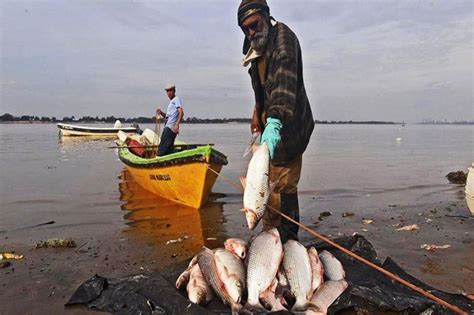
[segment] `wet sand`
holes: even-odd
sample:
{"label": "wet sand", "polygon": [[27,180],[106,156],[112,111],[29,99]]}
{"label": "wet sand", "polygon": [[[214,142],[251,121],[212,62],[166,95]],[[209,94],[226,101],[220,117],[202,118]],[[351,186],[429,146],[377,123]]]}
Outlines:
{"label": "wet sand", "polygon": [[[133,226],[126,234],[120,231],[75,239],[78,248],[34,249],[35,232],[43,227],[28,229],[32,244],[21,244],[9,243],[7,234],[2,235],[3,250],[24,254],[24,259],[11,262],[11,266],[0,270],[1,277],[0,314],[22,314],[97,313],[82,307],[65,308],[64,305],[80,284],[97,274],[110,278],[159,271],[165,275],[176,274],[186,261],[204,244],[210,247],[220,246],[226,237],[219,230],[222,218],[220,210],[222,205],[213,200],[207,207],[208,215],[201,223],[192,221],[196,216],[187,209],[171,206],[172,212],[182,212],[173,219],[165,218],[164,214],[156,215],[150,211],[141,214],[132,221]],[[372,224],[363,224],[361,219],[370,217],[360,212],[352,216],[342,217],[343,210],[331,214],[311,226],[319,232],[334,238],[356,232],[363,234],[373,244],[381,259],[390,256],[409,273],[435,287],[453,293],[474,292],[474,271],[471,264],[474,259],[474,241],[472,235],[474,228],[474,219],[469,216],[463,199],[455,202],[419,205],[415,208],[391,205],[371,215]],[[449,244],[450,248],[432,252],[419,248],[423,243],[440,245]],[[206,221],[206,227],[201,239],[193,236],[192,228]],[[400,226],[418,224],[419,231],[394,231]],[[191,236],[181,242],[166,245],[166,241],[184,234]],[[314,243],[314,239],[305,232],[300,232],[301,241],[306,244]],[[141,198],[140,209],[146,209],[146,202]],[[146,200],[151,204],[158,201],[152,198]],[[132,216],[139,212],[129,211],[127,215]],[[133,207],[133,201],[124,207]],[[320,211],[313,214],[319,217]],[[183,228],[185,221],[189,226]]]}
{"label": "wet sand", "polygon": [[[432,286],[450,293],[474,292],[474,268],[472,264],[474,260],[474,217],[470,216],[464,201],[460,201],[410,206],[403,206],[391,205],[372,214],[355,213],[354,216],[342,218],[342,212],[334,211],[332,215],[313,225],[313,229],[333,237],[358,233],[364,235],[374,246],[381,261],[388,256],[394,259],[405,271]],[[422,244],[450,245],[450,248],[430,251],[420,248]],[[398,231],[396,229],[416,223],[418,230],[413,231]],[[369,224],[363,224],[364,219],[374,220]]]}

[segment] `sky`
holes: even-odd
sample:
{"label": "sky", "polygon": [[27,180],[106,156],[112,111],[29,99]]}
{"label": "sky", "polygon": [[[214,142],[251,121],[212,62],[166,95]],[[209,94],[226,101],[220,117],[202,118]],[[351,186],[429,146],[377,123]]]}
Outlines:
{"label": "sky", "polygon": [[[163,88],[169,82],[175,83],[187,117],[210,118],[251,117],[254,101],[247,69],[241,65],[243,34],[237,24],[236,13],[240,0],[156,0],[152,1],[96,0],[69,1],[35,0],[0,0],[0,114],[54,116],[59,119],[65,116],[105,116],[126,117],[153,116],[157,108],[165,109],[169,102]],[[386,0],[290,0],[268,0],[271,15],[278,21],[286,24],[297,34],[302,49],[304,81],[315,120],[376,120],[418,122],[424,120],[474,120],[474,44],[474,1]]]}

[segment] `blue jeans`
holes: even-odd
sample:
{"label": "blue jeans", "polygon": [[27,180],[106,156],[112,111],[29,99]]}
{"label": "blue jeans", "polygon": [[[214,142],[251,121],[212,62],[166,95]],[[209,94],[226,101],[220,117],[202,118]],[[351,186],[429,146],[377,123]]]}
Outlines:
{"label": "blue jeans", "polygon": [[165,127],[162,133],[161,138],[160,144],[158,150],[158,156],[161,156],[170,154],[174,152],[174,142],[177,135],[177,134],[173,132],[171,128],[167,127]]}

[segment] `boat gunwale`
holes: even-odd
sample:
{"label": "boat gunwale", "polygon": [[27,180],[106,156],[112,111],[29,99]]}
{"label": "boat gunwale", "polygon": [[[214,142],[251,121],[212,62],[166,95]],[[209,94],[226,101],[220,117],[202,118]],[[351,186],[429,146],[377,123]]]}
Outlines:
{"label": "boat gunwale", "polygon": [[[227,157],[222,153],[216,150],[209,145],[201,146],[191,149],[185,150],[167,155],[163,161],[163,157],[157,157],[149,159],[139,157],[130,152],[129,148],[119,141],[117,141],[119,148],[119,159],[126,165],[131,167],[144,169],[168,167],[196,162],[221,165],[228,165]],[[134,159],[138,159],[140,162],[133,161],[126,157],[130,154]],[[182,157],[182,152],[190,151],[188,155]],[[173,157],[174,154],[179,154],[179,156]],[[202,152],[204,148],[206,151]]]}

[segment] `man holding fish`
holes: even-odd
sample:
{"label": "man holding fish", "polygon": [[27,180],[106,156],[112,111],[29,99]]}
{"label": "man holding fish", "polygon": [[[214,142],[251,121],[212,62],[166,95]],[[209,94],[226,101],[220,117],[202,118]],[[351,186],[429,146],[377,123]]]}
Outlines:
{"label": "man holding fish", "polygon": [[[314,126],[314,120],[303,82],[301,49],[297,37],[289,27],[270,16],[270,11],[266,0],[243,0],[238,9],[238,23],[245,35],[243,50],[243,66],[250,65],[249,72],[255,96],[255,104],[251,129],[254,135],[263,131],[260,142],[267,147],[270,160],[268,179],[270,183],[270,192],[268,198],[268,205],[281,211],[299,222],[299,209],[297,193],[297,187],[301,172],[302,156],[309,142]],[[283,243],[290,239],[298,240],[298,226],[280,217],[277,213],[270,211],[263,211],[263,230],[269,230],[273,227],[277,227]],[[255,215],[256,209],[247,209],[244,195],[244,210],[251,229],[258,223],[259,215]],[[249,221],[250,216],[256,216],[255,224]],[[250,172],[249,166],[248,177]]]}

